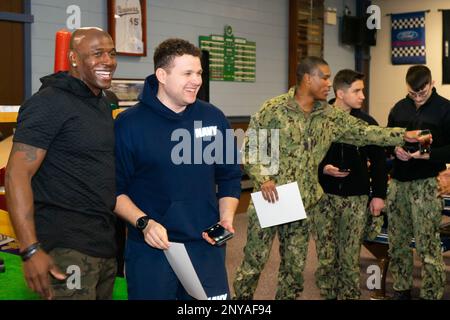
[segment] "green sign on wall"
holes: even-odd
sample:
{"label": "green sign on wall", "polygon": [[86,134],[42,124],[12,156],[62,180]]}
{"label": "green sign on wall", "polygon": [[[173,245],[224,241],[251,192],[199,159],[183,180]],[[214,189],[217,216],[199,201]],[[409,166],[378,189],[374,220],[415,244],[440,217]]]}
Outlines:
{"label": "green sign on wall", "polygon": [[209,51],[209,56],[210,80],[215,81],[227,81],[250,82],[255,82],[256,64],[256,43],[249,41],[244,38],[234,37],[231,26],[225,26],[225,30],[224,35],[199,36],[200,49]]}

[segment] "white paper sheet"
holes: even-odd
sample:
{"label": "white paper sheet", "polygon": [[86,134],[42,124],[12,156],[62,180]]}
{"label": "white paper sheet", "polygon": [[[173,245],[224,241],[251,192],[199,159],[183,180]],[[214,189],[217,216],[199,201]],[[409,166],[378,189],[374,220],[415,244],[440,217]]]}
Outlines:
{"label": "white paper sheet", "polygon": [[252,198],[261,227],[263,228],[286,223],[307,218],[306,214],[300,193],[297,182],[281,185],[276,187],[279,199],[276,203],[270,203],[264,199],[261,192],[256,192],[251,194]]}
{"label": "white paper sheet", "polygon": [[195,270],[190,259],[184,244],[180,243],[170,242],[170,246],[168,250],[163,250],[172,268],[188,294],[198,300],[207,300],[207,296],[203,288]]}

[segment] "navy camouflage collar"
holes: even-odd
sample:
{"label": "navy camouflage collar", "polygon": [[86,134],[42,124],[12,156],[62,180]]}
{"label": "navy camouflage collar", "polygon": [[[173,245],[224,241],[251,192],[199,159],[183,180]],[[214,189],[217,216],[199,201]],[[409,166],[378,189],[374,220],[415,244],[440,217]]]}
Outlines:
{"label": "navy camouflage collar", "polygon": [[[301,109],[298,103],[295,98],[295,94],[298,88],[298,86],[297,85],[290,88],[287,94],[288,98],[287,103],[287,108],[291,109],[295,111],[301,111]],[[321,111],[323,111],[328,105],[329,104],[325,101],[316,100],[314,103],[313,110],[311,113],[315,113]]]}

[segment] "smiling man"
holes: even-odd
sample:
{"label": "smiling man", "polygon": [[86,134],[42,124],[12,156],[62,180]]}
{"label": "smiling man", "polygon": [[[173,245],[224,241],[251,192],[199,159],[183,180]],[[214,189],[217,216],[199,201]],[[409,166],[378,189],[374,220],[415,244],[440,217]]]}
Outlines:
{"label": "smiling man", "polygon": [[[233,234],[233,221],[240,194],[241,171],[236,159],[237,151],[235,145],[225,144],[222,140],[230,126],[224,114],[217,107],[195,98],[202,83],[201,50],[185,40],[173,38],[163,42],[155,49],[154,58],[155,74],[148,76],[140,100],[136,106],[120,114],[116,122],[117,203],[116,212],[129,223],[125,262],[129,299],[192,299],[183,287],[169,264],[164,252],[170,246],[169,242],[178,242],[184,244],[208,299],[226,299],[230,298],[225,265],[225,246],[213,246],[214,241],[201,232],[217,222]],[[187,140],[187,148],[180,152],[187,161],[179,162],[179,153],[175,151],[181,135]],[[215,150],[214,162],[203,159],[203,155],[213,144],[224,146]],[[231,154],[236,161],[224,164],[225,155]]]}
{"label": "smiling man", "polygon": [[[407,132],[400,128],[387,129],[369,125],[365,122],[352,116],[347,112],[331,107],[326,101],[331,85],[331,71],[326,61],[318,57],[307,57],[297,66],[297,85],[284,94],[266,101],[258,112],[252,116],[246,136],[243,148],[245,156],[244,168],[253,181],[255,190],[261,190],[264,198],[271,203],[278,200],[277,186],[296,181],[299,187],[305,209],[309,216],[322,214],[318,202],[328,200],[318,181],[318,168],[332,142],[340,142],[362,146],[368,144],[389,145],[402,144],[404,140],[417,141],[418,132]],[[307,219],[262,229],[259,224],[253,204],[248,209],[249,220],[246,245],[244,249],[244,259],[237,272],[234,284],[237,299],[252,299],[260,274],[268,258],[274,237],[278,232],[281,258],[276,299],[295,299],[303,289],[303,272],[307,253],[309,234],[309,220]],[[263,161],[259,162],[251,161],[258,158],[259,149],[254,147],[251,142],[255,138],[250,136],[261,129],[266,131],[279,130],[278,172],[268,170]],[[316,245],[326,245],[327,241],[326,234],[318,233]],[[261,140],[259,145],[266,145]],[[332,295],[325,298],[334,298]]]}
{"label": "smiling man", "polygon": [[115,204],[114,140],[113,121],[110,108],[104,97],[102,90],[109,88],[116,66],[115,47],[109,34],[97,28],[81,28],[72,33],[69,53],[70,71],[53,74],[42,78],[42,85],[38,92],[25,102],[20,108],[13,146],[7,166],[5,183],[8,207],[13,225],[19,240],[25,278],[29,287],[47,299],[111,299],[116,271],[115,224],[114,208]]}

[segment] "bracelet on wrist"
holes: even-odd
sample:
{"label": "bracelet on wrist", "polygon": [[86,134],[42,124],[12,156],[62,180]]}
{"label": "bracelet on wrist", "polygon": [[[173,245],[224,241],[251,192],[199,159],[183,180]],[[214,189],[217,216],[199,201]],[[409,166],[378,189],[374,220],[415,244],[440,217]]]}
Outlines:
{"label": "bracelet on wrist", "polygon": [[36,242],[28,247],[24,250],[19,253],[21,257],[23,262],[27,261],[28,260],[41,248],[41,244],[38,242]]}

